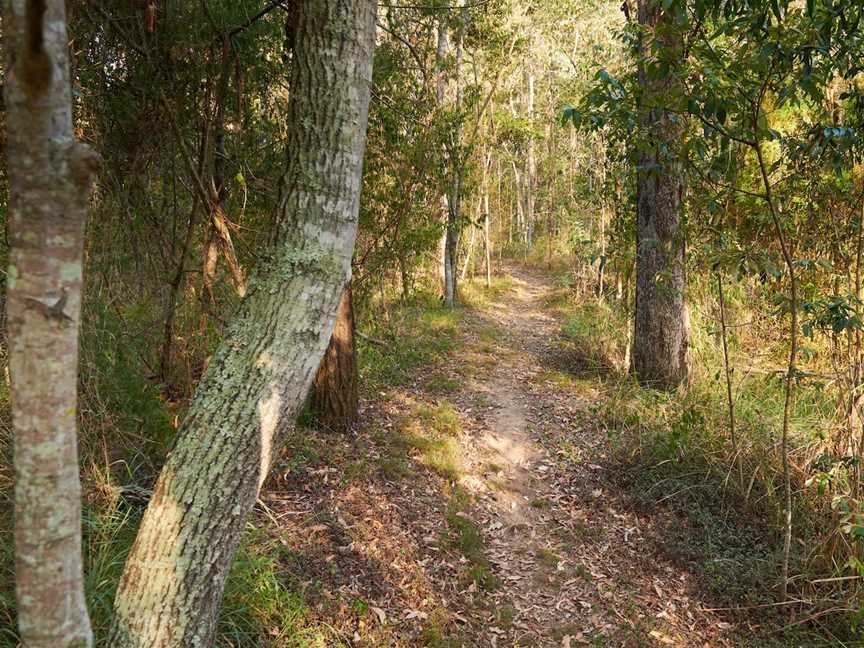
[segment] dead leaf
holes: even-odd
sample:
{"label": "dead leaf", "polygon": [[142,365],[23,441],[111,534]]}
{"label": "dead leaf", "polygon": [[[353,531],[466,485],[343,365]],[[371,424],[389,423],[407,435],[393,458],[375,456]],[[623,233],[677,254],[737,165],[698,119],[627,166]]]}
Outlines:
{"label": "dead leaf", "polygon": [[387,619],[386,614],[384,610],[378,607],[371,607],[371,609],[377,617],[379,622],[382,626],[385,625]]}
{"label": "dead leaf", "polygon": [[330,528],[327,525],[323,524],[319,524],[308,528],[309,533],[317,533],[325,531],[326,531]]}

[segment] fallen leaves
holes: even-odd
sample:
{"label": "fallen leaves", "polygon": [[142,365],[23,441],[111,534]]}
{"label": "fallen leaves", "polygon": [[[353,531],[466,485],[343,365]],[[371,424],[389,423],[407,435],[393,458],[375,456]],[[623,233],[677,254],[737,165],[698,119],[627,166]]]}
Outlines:
{"label": "fallen leaves", "polygon": [[[604,440],[580,422],[591,415],[587,404],[542,378],[546,353],[558,334],[558,323],[537,305],[549,286],[533,275],[519,274],[525,290],[492,305],[496,314],[491,323],[481,311],[467,316],[460,335],[470,338],[493,326],[497,333],[494,361],[476,365],[460,383],[461,390],[448,395],[465,429],[458,439],[465,471],[452,483],[412,462],[411,456],[398,456],[412,468],[407,476],[385,476],[376,466],[395,452],[391,444],[418,403],[434,402],[420,374],[452,375],[473,359],[457,352],[466,342],[457,340],[453,360],[419,370],[415,380],[362,405],[365,427],[356,437],[327,435],[318,440],[327,453],[306,465],[291,463],[262,497],[271,513],[260,521],[285,553],[297,557],[288,581],[321,593],[311,613],[360,647],[421,648],[425,630],[434,627],[449,641],[451,633],[464,646],[541,646],[621,648],[634,636],[652,646],[730,646],[723,636],[734,627],[701,609],[690,591],[691,576],[665,563],[647,515],[640,519],[605,480]],[[498,585],[490,591],[464,579],[472,564],[459,550],[441,541],[447,530],[446,508],[456,486],[471,499],[455,516],[476,525],[482,541],[482,552]],[[346,468],[361,457],[366,463],[358,479],[346,479]]]}

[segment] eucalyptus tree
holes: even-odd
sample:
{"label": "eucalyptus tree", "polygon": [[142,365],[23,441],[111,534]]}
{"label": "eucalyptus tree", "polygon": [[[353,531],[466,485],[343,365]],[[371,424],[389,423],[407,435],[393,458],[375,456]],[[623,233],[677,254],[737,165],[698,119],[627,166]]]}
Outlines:
{"label": "eucalyptus tree", "polygon": [[92,633],[84,596],[81,527],[81,488],[79,479],[77,438],[78,338],[82,298],[84,233],[92,180],[99,160],[89,147],[77,141],[73,126],[65,3],[60,0],[7,1],[4,17],[6,75],[5,88],[9,198],[8,240],[10,252],[6,289],[15,468],[15,569],[18,621],[22,643],[30,648],[79,647],[92,645]]}
{"label": "eucalyptus tree", "polygon": [[[463,76],[463,67],[465,55],[465,33],[469,16],[464,0],[460,0],[455,18],[446,12],[441,12],[438,27],[438,48],[436,56],[436,66],[438,70],[437,95],[439,106],[446,113],[449,130],[445,143],[444,194],[442,205],[444,213],[444,229],[442,241],[443,299],[445,304],[452,307],[456,302],[458,277],[458,249],[462,226],[462,211],[465,165],[462,139],[463,135],[462,114],[465,82]],[[455,34],[451,52],[450,33],[455,23]]]}
{"label": "eucalyptus tree", "polygon": [[[794,444],[792,420],[796,391],[808,382],[803,370],[801,335],[823,330],[834,336],[847,331],[851,342],[860,336],[860,283],[853,279],[861,230],[857,216],[839,224],[833,215],[819,216],[813,201],[819,186],[848,189],[856,177],[850,165],[861,145],[857,129],[842,121],[853,119],[862,97],[853,80],[862,70],[858,36],[862,7],[828,2],[797,3],[767,0],[694,0],[686,2],[639,3],[639,21],[650,25],[633,36],[639,44],[638,73],[617,78],[601,70],[594,88],[564,116],[587,128],[601,129],[636,152],[639,230],[648,221],[643,211],[657,210],[658,200],[642,205],[646,189],[663,189],[659,205],[680,205],[686,193],[665,182],[670,160],[679,167],[686,163],[689,185],[701,191],[688,197],[688,212],[700,214],[704,222],[689,223],[688,237],[692,264],[709,257],[711,272],[759,273],[766,284],[772,277],[773,303],[779,316],[788,322],[786,366],[781,372],[784,388],[783,411],[777,435],[783,485],[780,505],[784,530],[780,588],[784,600],[791,582],[794,474],[790,456]],[[842,228],[853,236],[833,235],[832,261],[846,256],[848,296],[839,295],[840,279],[823,256],[827,232]],[[856,507],[847,496],[834,496],[847,534],[857,534]],[[840,200],[852,214],[860,210],[860,194],[850,193]],[[734,397],[726,346],[727,399],[734,417]],[[640,341],[639,314],[645,289],[637,293],[636,355]],[[636,272],[645,261],[644,234],[640,233]],[[656,286],[669,281],[669,266],[654,279]],[[637,356],[633,361],[642,380],[646,375]],[[727,312],[722,311],[721,329],[727,330]],[[683,248],[683,239],[672,237],[668,242]],[[848,474],[840,460],[832,470]],[[652,125],[667,124],[660,132],[652,131]],[[824,175],[834,174],[837,180],[827,183]],[[699,247],[710,242],[708,254]]]}
{"label": "eucalyptus tree", "polygon": [[371,65],[375,39],[376,3],[372,0],[311,0],[296,7],[285,185],[288,189],[274,230],[274,246],[266,251],[249,285],[248,292],[202,379],[181,428],[179,438],[160,475],[127,563],[115,600],[115,621],[109,641],[113,647],[203,647],[214,642],[217,614],[229,568],[258,493],[308,391],[329,340],[350,267],[356,233],[370,91]]}
{"label": "eucalyptus tree", "polygon": [[683,99],[682,72],[685,53],[683,35],[687,24],[685,6],[680,2],[665,2],[661,0],[639,0],[634,17],[627,2],[623,7],[627,15],[626,42],[630,43],[635,64],[619,79],[603,68],[597,73],[595,85],[583,96],[578,106],[565,108],[564,119],[586,130],[605,131],[610,145],[623,144],[635,171],[636,201],[635,207],[636,283],[632,369],[641,383],[653,387],[670,390],[687,381],[689,373],[689,318],[686,300],[686,237],[684,211],[687,185],[683,161],[686,124],[680,106]]}
{"label": "eucalyptus tree", "polygon": [[640,139],[636,147],[637,222],[636,227],[636,284],[635,327],[632,357],[634,372],[641,383],[669,390],[687,381],[689,370],[689,318],[686,301],[686,257],[684,209],[686,183],[682,161],[682,149],[685,126],[684,119],[673,111],[676,98],[682,94],[677,70],[683,65],[684,43],[679,24],[680,5],[659,0],[638,0],[639,42],[638,46],[637,109]]}

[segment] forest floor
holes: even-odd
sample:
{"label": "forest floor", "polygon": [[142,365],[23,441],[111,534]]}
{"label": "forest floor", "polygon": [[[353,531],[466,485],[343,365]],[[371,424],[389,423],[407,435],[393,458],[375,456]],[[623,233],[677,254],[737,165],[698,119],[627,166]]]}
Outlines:
{"label": "forest floor", "polygon": [[609,440],[592,425],[591,393],[574,393],[559,376],[577,365],[562,342],[560,314],[549,305],[556,290],[550,279],[535,271],[510,268],[509,279],[480,302],[463,309],[456,322],[443,315],[437,323],[457,341],[431,363],[421,364],[396,384],[380,391],[362,404],[362,426],[353,435],[319,432],[299,437],[263,495],[257,526],[259,550],[275,556],[278,582],[300,596],[298,617],[287,620],[272,612],[265,619],[275,646],[329,646],[602,647],[673,646],[694,647],[749,646],[759,632],[745,618],[714,609],[702,595],[698,579],[665,548],[671,512],[635,507],[629,494],[610,479]]}

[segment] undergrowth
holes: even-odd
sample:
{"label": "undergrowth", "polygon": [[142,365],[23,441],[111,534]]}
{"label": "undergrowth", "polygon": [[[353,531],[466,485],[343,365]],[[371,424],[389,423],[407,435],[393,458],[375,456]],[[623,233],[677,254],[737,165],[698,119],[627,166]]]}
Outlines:
{"label": "undergrowth", "polygon": [[[625,358],[630,323],[626,314],[614,303],[586,302],[577,305],[571,300],[562,329],[563,351],[543,379],[561,389],[580,392],[590,403],[584,423],[609,438],[608,478],[629,493],[635,506],[650,509],[661,523],[662,544],[672,558],[688,565],[699,576],[708,598],[719,606],[735,607],[763,618],[777,616],[772,625],[783,627],[799,617],[809,621],[792,626],[787,640],[809,646],[826,645],[824,637],[855,638],[862,599],[857,582],[856,556],[862,551],[854,534],[843,534],[833,505],[839,492],[817,492],[812,479],[818,472],[813,461],[829,432],[836,404],[821,384],[798,384],[791,423],[794,499],[794,531],[791,572],[796,575],[790,585],[802,605],[775,607],[779,588],[784,503],[778,439],[783,407],[783,381],[745,355],[751,340],[735,339],[733,360],[741,367],[735,374],[736,453],[729,435],[729,418],[719,341],[706,323],[709,313],[694,312],[694,351],[703,369],[696,372],[689,387],[670,394],[643,388],[627,374]],[[771,367],[772,355],[764,352],[758,360]]]}
{"label": "undergrowth", "polygon": [[[190,353],[171,375],[172,385],[158,385],[152,372],[154,340],[130,336],[130,329],[146,315],[143,303],[120,312],[94,301],[87,304],[87,321],[82,334],[82,365],[80,419],[82,479],[84,489],[83,526],[86,595],[98,647],[104,644],[112,618],[113,600],[143,512],[143,503],[123,499],[123,487],[151,488],[170,447],[206,354],[215,343],[214,329],[196,343],[178,340],[175,353]],[[318,648],[348,645],[335,631],[319,621],[295,574],[304,571],[284,557],[285,548],[257,528],[253,519],[230,571],[220,615],[217,645],[223,648]],[[418,464],[449,481],[445,518],[448,530],[441,539],[444,547],[462,555],[467,562],[465,578],[485,591],[496,588],[496,580],[484,556],[481,533],[467,515],[468,499],[454,487],[463,467],[457,436],[463,432],[455,408],[443,398],[432,404],[419,404],[399,430],[369,430],[371,440],[384,450],[375,467],[387,480],[411,479]],[[419,368],[441,362],[454,350],[464,307],[446,309],[433,294],[423,292],[361,318],[358,363],[365,392],[370,398],[413,382]],[[0,380],[0,450],[4,456],[0,473],[0,548],[0,647],[18,647],[15,611],[11,500],[11,438],[8,387]],[[345,482],[365,478],[371,464],[365,458],[333,457],[337,446],[311,442],[299,429],[285,469],[289,471],[323,461],[345,461]],[[510,288],[509,280],[496,278],[490,290],[479,280],[463,283],[463,303],[485,304]],[[430,619],[423,639],[431,646],[461,645],[446,616]],[[443,397],[459,388],[457,379],[443,374],[430,374],[425,387],[429,395]],[[189,312],[177,314],[192,321],[201,315]]]}
{"label": "undergrowth", "polygon": [[432,293],[419,293],[408,300],[396,303],[362,326],[358,342],[359,367],[361,383],[369,394],[394,386],[405,385],[410,381],[416,368],[442,359],[452,350],[461,312],[460,308],[446,308]]}

